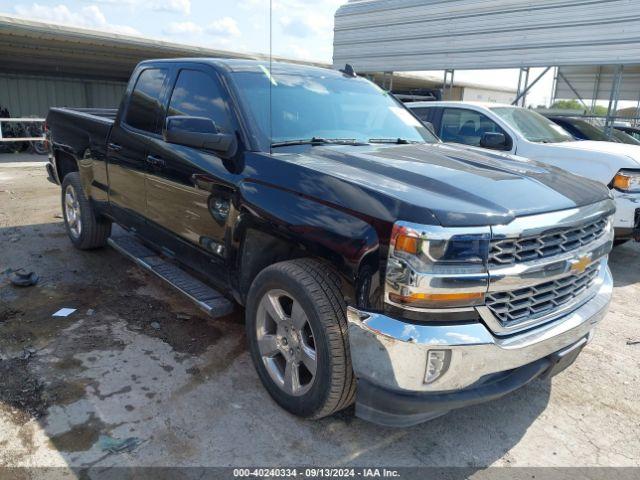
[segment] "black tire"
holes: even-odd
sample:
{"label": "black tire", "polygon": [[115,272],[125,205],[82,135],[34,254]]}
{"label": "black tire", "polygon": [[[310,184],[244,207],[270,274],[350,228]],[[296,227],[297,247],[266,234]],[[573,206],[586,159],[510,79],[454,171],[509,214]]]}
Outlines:
{"label": "black tire", "polygon": [[[61,197],[62,205],[62,211],[66,230],[69,237],[74,246],[79,249],[84,250],[94,249],[104,247],[111,232],[111,222],[107,219],[96,215],[90,202],[84,194],[78,172],[71,172],[64,177],[62,184],[62,193]],[[70,226],[71,221],[66,196],[69,191],[73,191],[77,204],[76,216],[80,219],[80,229]]]}
{"label": "black tire", "polygon": [[[266,268],[256,277],[249,292],[246,310],[246,325],[249,348],[254,365],[263,384],[274,400],[286,410],[295,415],[306,418],[317,419],[330,415],[347,407],[354,401],[356,385],[350,358],[345,302],[340,289],[340,278],[330,266],[312,259],[296,259],[275,264]],[[288,393],[271,378],[259,349],[256,319],[259,305],[264,296],[275,289],[284,291],[300,304],[313,331],[317,368],[309,390],[301,396],[293,396]]]}
{"label": "black tire", "polygon": [[630,239],[614,239],[613,247],[618,247],[623,245],[630,241]]}
{"label": "black tire", "polygon": [[34,153],[38,155],[46,155],[48,154],[48,150],[44,141],[33,141],[35,142],[31,142],[31,147]]}

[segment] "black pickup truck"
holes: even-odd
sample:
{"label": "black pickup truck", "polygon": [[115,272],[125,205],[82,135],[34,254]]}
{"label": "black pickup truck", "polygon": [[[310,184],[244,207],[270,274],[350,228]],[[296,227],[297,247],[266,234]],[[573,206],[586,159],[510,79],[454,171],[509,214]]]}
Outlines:
{"label": "black pickup truck", "polygon": [[[54,107],[47,116],[51,149],[48,173],[61,186],[64,219],[72,244],[81,249],[99,248],[108,243],[179,289],[215,317],[229,314],[237,303],[244,308],[250,352],[261,381],[278,404],[296,415],[317,419],[356,403],[356,415],[381,424],[401,426],[418,423],[466,405],[496,398],[541,377],[553,375],[572,363],[607,310],[613,285],[606,260],[612,245],[611,217],[614,207],[605,186],[528,160],[440,143],[400,102],[351,70],[335,71],[300,65],[243,60],[181,59],[142,62],[134,71],[118,111],[84,111]],[[126,233],[110,235],[113,221]]]}

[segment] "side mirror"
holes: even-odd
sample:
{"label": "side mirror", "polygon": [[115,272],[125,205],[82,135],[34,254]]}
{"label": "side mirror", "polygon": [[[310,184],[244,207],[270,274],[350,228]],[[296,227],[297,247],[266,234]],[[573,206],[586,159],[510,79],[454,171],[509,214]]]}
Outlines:
{"label": "side mirror", "polygon": [[480,146],[484,148],[498,150],[507,150],[507,141],[505,135],[502,133],[485,132],[482,136],[480,142]]}
{"label": "side mirror", "polygon": [[211,119],[202,117],[180,116],[170,116],[166,118],[166,124],[164,132],[164,138],[166,142],[190,147],[198,149],[205,149],[213,151],[219,154],[224,158],[228,158],[235,155],[237,148],[236,138],[233,134],[220,133],[216,125]]}

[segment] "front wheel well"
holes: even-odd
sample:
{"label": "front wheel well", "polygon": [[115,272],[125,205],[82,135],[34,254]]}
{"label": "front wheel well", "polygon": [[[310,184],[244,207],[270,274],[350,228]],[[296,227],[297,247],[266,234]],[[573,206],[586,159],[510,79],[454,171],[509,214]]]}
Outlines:
{"label": "front wheel well", "polygon": [[243,238],[239,269],[240,273],[239,278],[239,288],[243,303],[245,302],[250,288],[253,281],[262,270],[271,265],[283,261],[304,256],[304,251],[301,249],[284,240],[259,230],[252,229],[248,229]]}

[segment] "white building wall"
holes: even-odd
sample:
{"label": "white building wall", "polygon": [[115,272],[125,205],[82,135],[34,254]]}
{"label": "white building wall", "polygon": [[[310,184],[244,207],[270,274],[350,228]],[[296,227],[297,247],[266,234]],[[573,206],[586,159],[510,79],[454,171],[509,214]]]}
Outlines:
{"label": "white building wall", "polygon": [[497,90],[472,87],[465,87],[463,91],[462,100],[465,101],[472,101],[485,102],[511,104],[515,100],[516,94],[509,91],[501,91]]}

